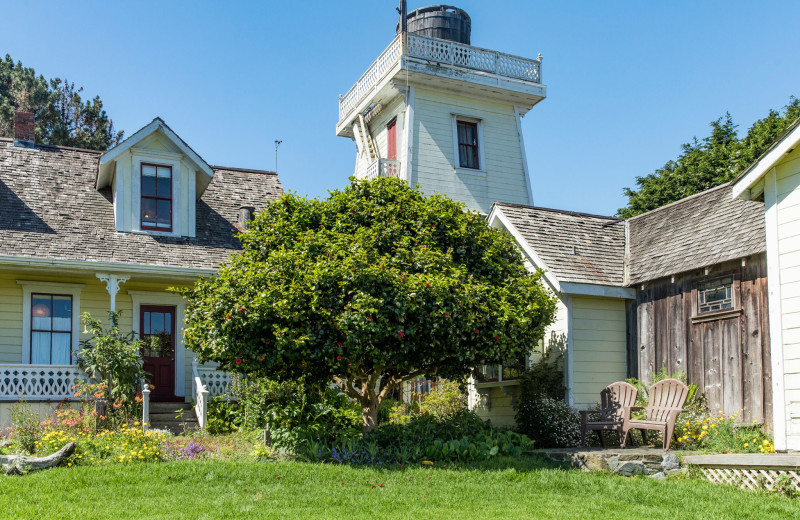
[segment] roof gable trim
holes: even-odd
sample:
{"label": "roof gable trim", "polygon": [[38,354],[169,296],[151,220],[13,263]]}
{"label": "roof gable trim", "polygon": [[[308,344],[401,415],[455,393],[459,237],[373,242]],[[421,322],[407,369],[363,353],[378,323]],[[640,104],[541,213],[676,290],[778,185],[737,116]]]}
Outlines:
{"label": "roof gable trim", "polygon": [[739,177],[733,181],[733,197],[748,200],[752,198],[750,190],[785,154],[791,152],[800,142],[800,118],[792,124],[795,126],[791,129],[780,139],[763,155],[746,170]]}
{"label": "roof gable trim", "polygon": [[536,266],[544,271],[544,276],[555,292],[561,292],[561,285],[556,277],[537,253],[533,250],[525,239],[498,206],[495,204],[490,212],[488,219],[490,226],[496,221],[500,222],[512,236],[529,259]]}

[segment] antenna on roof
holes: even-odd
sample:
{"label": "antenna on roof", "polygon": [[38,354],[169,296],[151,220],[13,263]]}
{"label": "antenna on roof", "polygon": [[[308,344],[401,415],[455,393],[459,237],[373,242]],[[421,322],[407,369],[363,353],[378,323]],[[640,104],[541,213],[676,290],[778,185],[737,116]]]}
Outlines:
{"label": "antenna on roof", "polygon": [[278,149],[280,145],[282,142],[282,140],[275,140],[275,171],[277,174],[278,168]]}

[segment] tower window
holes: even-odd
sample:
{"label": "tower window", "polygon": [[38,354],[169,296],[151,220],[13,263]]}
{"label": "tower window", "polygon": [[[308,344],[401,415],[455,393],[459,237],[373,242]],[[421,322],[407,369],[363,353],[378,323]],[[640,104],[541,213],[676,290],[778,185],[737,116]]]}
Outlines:
{"label": "tower window", "polygon": [[456,124],[457,128],[458,155],[459,167],[478,170],[480,169],[479,150],[478,122],[472,122],[457,120]]}

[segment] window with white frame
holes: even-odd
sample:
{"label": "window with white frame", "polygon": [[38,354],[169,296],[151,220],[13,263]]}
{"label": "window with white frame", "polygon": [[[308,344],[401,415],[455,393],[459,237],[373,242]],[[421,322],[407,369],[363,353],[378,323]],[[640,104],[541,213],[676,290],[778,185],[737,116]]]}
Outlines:
{"label": "window with white frame", "polygon": [[481,173],[485,171],[485,165],[483,135],[482,121],[480,119],[453,114],[453,131],[454,153],[455,164],[456,170],[465,173]]}
{"label": "window with white frame", "polygon": [[75,359],[74,352],[78,347],[79,329],[80,297],[83,284],[18,280],[17,284],[21,285],[23,296],[22,304],[23,320],[22,363],[38,365],[72,365]]}
{"label": "window with white frame", "polygon": [[730,309],[734,308],[733,291],[733,277],[730,276],[700,283],[698,290],[698,314],[706,313]]}
{"label": "window with white frame", "polygon": [[31,364],[40,364],[70,365],[72,360],[72,315],[73,311],[71,295],[33,293],[31,297],[31,342]]}

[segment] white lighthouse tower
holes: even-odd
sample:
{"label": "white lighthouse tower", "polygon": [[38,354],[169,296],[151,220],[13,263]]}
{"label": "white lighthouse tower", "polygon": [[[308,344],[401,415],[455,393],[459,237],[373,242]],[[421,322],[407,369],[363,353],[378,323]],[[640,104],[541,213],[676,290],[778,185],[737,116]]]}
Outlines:
{"label": "white lighthouse tower", "polygon": [[541,80],[541,57],[528,59],[470,45],[471,19],[463,10],[451,6],[437,5],[418,9],[401,18],[395,38],[344,96],[340,96],[337,135],[354,139],[357,149],[355,176],[361,179],[388,176],[400,177],[427,193],[445,194],[466,204],[469,209],[488,213],[494,201],[531,204],[533,200],[521,127],[521,118],[537,103],[546,97],[546,89]]}

